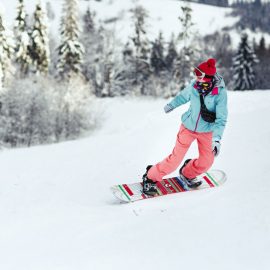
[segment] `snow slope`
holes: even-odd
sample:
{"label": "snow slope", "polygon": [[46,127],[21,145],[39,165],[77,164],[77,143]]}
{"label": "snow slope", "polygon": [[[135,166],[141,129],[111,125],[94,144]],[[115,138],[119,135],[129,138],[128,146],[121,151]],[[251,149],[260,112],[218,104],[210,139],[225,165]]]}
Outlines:
{"label": "snow slope", "polygon": [[[230,116],[222,145],[221,154],[216,160],[214,166],[227,172],[228,180],[225,185],[217,189],[174,195],[127,204],[119,204],[109,192],[109,187],[114,184],[139,180],[147,164],[155,163],[171,152],[180,123],[180,116],[187,107],[181,107],[169,114],[163,113],[163,107],[167,100],[146,98],[120,98],[97,100],[102,111],[103,126],[92,133],[89,137],[59,144],[12,150],[1,150],[0,155],[1,172],[0,185],[0,269],[7,270],[100,270],[171,269],[217,270],[238,269],[249,270],[254,269],[267,270],[270,266],[270,218],[269,145],[270,129],[268,116],[270,112],[270,91],[243,92],[229,92],[229,102]],[[192,158],[198,154],[194,144],[187,156]]]}

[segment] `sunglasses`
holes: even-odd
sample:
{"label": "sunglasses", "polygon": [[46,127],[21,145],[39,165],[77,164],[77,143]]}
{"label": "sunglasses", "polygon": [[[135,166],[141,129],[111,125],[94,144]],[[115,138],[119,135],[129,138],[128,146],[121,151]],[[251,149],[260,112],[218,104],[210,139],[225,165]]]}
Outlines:
{"label": "sunglasses", "polygon": [[192,67],[194,68],[193,72],[194,76],[195,76],[199,79],[203,79],[206,75],[206,73],[205,73],[198,68],[196,67]]}

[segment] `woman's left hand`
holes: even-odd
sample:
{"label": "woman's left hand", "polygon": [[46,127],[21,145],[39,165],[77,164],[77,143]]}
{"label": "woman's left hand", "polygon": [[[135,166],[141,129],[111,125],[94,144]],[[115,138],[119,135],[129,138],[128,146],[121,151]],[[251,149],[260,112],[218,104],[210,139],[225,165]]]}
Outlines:
{"label": "woman's left hand", "polygon": [[219,155],[220,151],[220,149],[221,145],[219,141],[213,141],[212,144],[212,150],[214,154],[215,158],[216,157]]}

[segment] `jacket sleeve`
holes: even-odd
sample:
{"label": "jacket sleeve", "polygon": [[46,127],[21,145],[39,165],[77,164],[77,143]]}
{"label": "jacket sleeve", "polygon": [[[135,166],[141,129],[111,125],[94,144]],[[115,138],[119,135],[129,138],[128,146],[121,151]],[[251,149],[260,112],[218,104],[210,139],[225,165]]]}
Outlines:
{"label": "jacket sleeve", "polygon": [[215,141],[219,141],[223,138],[222,137],[227,121],[228,112],[227,103],[227,92],[226,88],[222,88],[217,101],[216,110],[216,118],[214,126],[213,136],[213,140]]}
{"label": "jacket sleeve", "polygon": [[192,83],[189,84],[189,85],[184,88],[184,89],[180,91],[178,95],[174,97],[174,98],[169,104],[173,109],[186,103],[190,101],[192,85]]}

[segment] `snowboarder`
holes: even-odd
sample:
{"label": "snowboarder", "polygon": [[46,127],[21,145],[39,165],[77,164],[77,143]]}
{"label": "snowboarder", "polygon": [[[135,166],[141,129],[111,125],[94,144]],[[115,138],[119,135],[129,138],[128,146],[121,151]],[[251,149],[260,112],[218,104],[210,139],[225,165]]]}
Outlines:
{"label": "snowboarder", "polygon": [[189,159],[185,161],[179,172],[181,179],[186,182],[190,188],[196,188],[202,183],[195,180],[197,176],[205,172],[212,166],[214,159],[220,152],[220,143],[227,120],[227,94],[225,84],[223,79],[216,71],[216,60],[212,58],[194,67],[194,74],[196,79],[192,80],[173,100],[164,107],[165,113],[169,113],[174,109],[190,101],[190,106],[187,112],[182,115],[182,123],[178,132],[175,146],[171,154],[162,161],[153,166],[151,165],[147,166],[145,174],[143,176],[143,192],[148,195],[155,195],[157,191],[156,181],[162,181],[164,176],[169,174],[177,169],[193,141],[197,139],[199,153],[199,157],[195,159]]}

